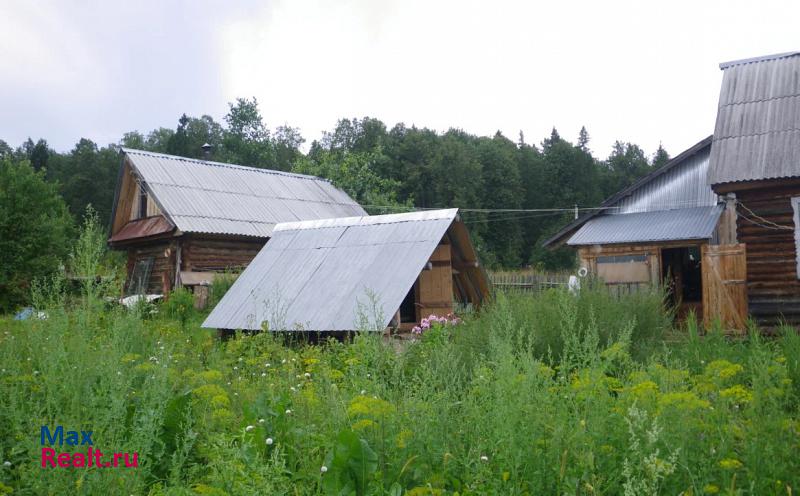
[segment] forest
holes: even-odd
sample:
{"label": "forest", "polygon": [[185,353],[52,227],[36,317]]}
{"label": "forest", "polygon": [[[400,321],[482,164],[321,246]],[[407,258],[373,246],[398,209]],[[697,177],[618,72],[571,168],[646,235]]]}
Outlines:
{"label": "forest", "polygon": [[[0,292],[0,308],[8,306],[8,294],[28,292],[26,282],[56,269],[88,205],[92,206],[103,223],[110,218],[120,160],[120,146],[195,158],[206,157],[202,145],[211,144],[210,160],[326,177],[349,194],[373,214],[404,211],[416,208],[460,207],[483,262],[486,267],[556,269],[572,267],[575,253],[567,249],[548,251],[540,243],[573,217],[572,206],[595,207],[606,197],[669,160],[669,154],[661,147],[651,155],[635,144],[617,141],[606,159],[594,156],[588,131],[583,128],[574,143],[560,136],[556,129],[538,144],[527,141],[521,132],[515,141],[498,132],[493,136],[476,136],[454,127],[444,133],[399,123],[390,128],[378,119],[367,117],[338,120],[335,127],[308,145],[298,129],[288,126],[268,127],[255,99],[236,99],[221,123],[206,114],[200,117],[180,116],[176,128],[162,127],[149,132],[127,131],[117,143],[101,146],[88,138],[80,138],[70,152],[53,151],[45,138],[29,139],[15,148],[0,139]],[[518,212],[532,209],[566,209],[570,211]]]}

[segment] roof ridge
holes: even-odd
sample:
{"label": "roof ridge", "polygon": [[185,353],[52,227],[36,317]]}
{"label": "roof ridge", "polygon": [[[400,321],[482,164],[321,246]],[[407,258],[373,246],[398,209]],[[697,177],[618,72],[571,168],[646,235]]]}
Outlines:
{"label": "roof ridge", "polygon": [[780,53],[742,59],[725,62],[719,64],[720,69],[723,70],[735,66],[769,61],[782,59],[800,55],[800,50]]}
{"label": "roof ridge", "polygon": [[155,152],[124,147],[120,147],[121,152],[127,154],[131,153],[135,154],[146,155],[174,160],[194,163],[203,165],[243,170],[268,174],[271,174],[326,182],[331,183],[328,179],[316,176],[291,172],[247,166],[236,164],[212,161]]}
{"label": "roof ridge", "polygon": [[450,209],[430,210],[401,213],[370,216],[358,216],[287,222],[279,223],[274,227],[273,232],[294,230],[317,229],[371,225],[376,225],[397,223],[447,219],[448,218],[455,220],[458,212],[457,208]]}

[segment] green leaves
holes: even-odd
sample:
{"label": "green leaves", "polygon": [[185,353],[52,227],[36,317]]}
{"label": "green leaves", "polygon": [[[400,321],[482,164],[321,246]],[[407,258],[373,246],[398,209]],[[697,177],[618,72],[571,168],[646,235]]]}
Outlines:
{"label": "green leaves", "polygon": [[326,456],[325,465],[328,471],[322,474],[322,485],[327,495],[346,496],[353,494],[360,496],[365,495],[370,481],[378,466],[378,458],[376,453],[371,449],[366,440],[360,438],[353,432],[349,430],[343,430],[338,434],[336,443],[332,451]]}

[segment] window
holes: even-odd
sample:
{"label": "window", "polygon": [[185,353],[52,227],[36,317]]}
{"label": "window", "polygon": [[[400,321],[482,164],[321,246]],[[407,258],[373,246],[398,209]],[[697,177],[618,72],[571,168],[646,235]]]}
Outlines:
{"label": "window", "polygon": [[796,257],[796,274],[798,279],[800,279],[800,197],[795,197],[790,200],[793,208],[794,230]]}
{"label": "window", "polygon": [[126,296],[146,294],[148,289],[148,284],[154,261],[154,257],[146,257],[137,260],[135,264],[128,282],[128,287],[126,292]]}
{"label": "window", "polygon": [[649,283],[651,280],[651,273],[648,261],[648,254],[626,254],[618,255],[600,256],[596,258],[596,263],[597,275],[607,284],[616,284]]}
{"label": "window", "polygon": [[596,259],[598,264],[609,263],[618,263],[641,262],[647,262],[646,254],[638,254],[636,255],[628,255],[606,256],[601,256]]}
{"label": "window", "polygon": [[148,197],[147,193],[142,184],[139,184],[139,207],[138,218],[143,218],[147,217],[147,209]]}

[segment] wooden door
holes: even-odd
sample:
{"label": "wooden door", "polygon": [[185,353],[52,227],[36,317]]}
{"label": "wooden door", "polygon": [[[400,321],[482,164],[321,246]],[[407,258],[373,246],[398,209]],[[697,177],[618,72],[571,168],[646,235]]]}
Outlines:
{"label": "wooden door", "polygon": [[452,274],[450,245],[440,244],[436,249],[430,259],[429,264],[420,274],[417,287],[417,314],[418,320],[431,314],[442,316],[452,313],[453,309],[452,303],[453,299]]}
{"label": "wooden door", "polygon": [[745,332],[747,316],[746,261],[746,251],[745,244],[732,244],[728,245],[702,245],[702,260],[703,306],[704,322],[707,327],[716,319],[720,320],[726,331],[741,334]]}

